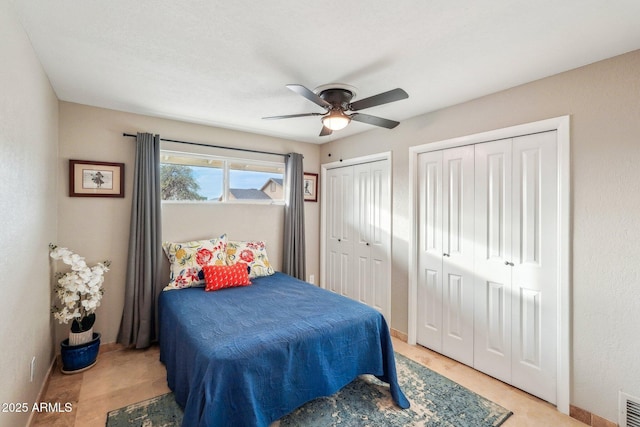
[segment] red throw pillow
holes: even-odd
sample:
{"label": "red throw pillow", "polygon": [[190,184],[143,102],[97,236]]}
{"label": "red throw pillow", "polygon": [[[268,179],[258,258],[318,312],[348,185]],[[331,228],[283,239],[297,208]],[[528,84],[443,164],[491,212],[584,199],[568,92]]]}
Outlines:
{"label": "red throw pillow", "polygon": [[239,263],[230,266],[222,265],[206,265],[202,267],[204,274],[206,286],[204,291],[213,291],[229,287],[244,286],[251,284],[248,273],[248,267],[246,263],[239,262]]}

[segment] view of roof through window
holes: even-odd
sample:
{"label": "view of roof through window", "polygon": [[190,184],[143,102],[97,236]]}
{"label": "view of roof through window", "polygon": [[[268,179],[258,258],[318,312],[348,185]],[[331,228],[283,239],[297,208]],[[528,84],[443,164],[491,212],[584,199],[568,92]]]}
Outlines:
{"label": "view of roof through window", "polygon": [[248,161],[215,157],[178,154],[163,152],[161,156],[161,184],[162,200],[185,201],[254,201],[259,202],[284,201],[284,162]]}

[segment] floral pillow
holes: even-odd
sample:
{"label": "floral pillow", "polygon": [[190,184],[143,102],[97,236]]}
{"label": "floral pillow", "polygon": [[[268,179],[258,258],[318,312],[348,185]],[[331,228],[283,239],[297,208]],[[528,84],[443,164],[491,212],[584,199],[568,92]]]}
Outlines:
{"label": "floral pillow", "polygon": [[178,289],[199,286],[204,286],[205,282],[202,267],[205,265],[226,265],[226,254],[227,240],[226,233],[218,238],[180,243],[167,242],[163,243],[163,249],[170,263],[170,282],[163,290]]}
{"label": "floral pillow", "polygon": [[203,270],[206,284],[205,291],[213,291],[225,288],[251,285],[249,277],[247,264],[243,262],[238,262],[237,264],[229,266],[227,265],[207,265],[203,266]]}
{"label": "floral pillow", "polygon": [[248,242],[234,241],[229,241],[226,248],[227,264],[232,265],[240,261],[248,264],[249,268],[249,278],[272,275],[275,271],[269,262],[267,255],[265,242],[261,241]]}

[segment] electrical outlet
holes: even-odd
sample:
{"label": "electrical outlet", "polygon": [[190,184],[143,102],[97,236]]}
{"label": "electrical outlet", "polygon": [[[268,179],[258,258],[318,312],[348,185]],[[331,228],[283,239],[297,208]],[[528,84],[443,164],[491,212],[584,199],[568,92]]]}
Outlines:
{"label": "electrical outlet", "polygon": [[36,362],[36,358],[34,355],[33,357],[30,364],[30,382],[33,382],[34,380],[35,368]]}
{"label": "electrical outlet", "polygon": [[315,284],[315,276],[314,274],[310,274],[309,277],[309,283],[314,284]]}

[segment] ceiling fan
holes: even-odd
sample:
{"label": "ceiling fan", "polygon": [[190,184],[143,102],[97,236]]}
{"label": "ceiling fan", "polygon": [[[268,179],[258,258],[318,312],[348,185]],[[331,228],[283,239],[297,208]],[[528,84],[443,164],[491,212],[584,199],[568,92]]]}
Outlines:
{"label": "ceiling fan", "polygon": [[333,132],[344,128],[353,120],[390,129],[396,127],[399,122],[366,114],[359,113],[358,111],[380,105],[408,98],[408,94],[402,89],[398,88],[350,103],[356,94],[354,87],[342,84],[331,84],[320,86],[313,91],[300,84],[288,84],[287,88],[325,109],[326,113],[307,113],[288,115],[265,117],[263,119],[271,120],[312,116],[322,116],[323,126],[319,136],[327,136]]}

